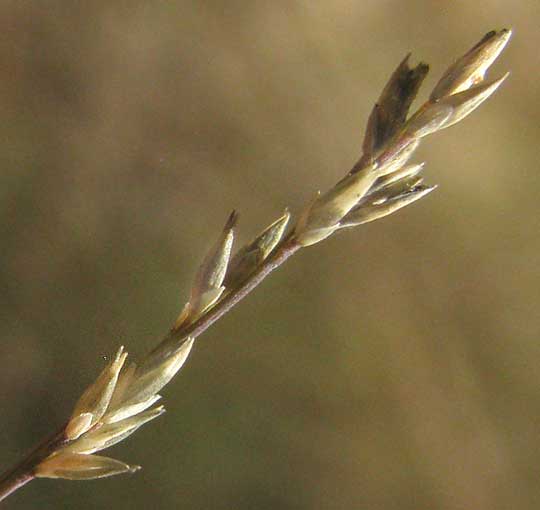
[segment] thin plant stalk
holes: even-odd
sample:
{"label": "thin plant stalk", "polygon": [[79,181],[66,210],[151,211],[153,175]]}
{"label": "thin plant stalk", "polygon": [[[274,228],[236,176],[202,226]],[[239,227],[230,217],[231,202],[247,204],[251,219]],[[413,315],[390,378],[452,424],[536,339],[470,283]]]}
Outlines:
{"label": "thin plant stalk", "polygon": [[35,478],[92,479],[137,471],[139,467],[93,454],[124,440],[141,426],[163,414],[164,406],[153,406],[161,397],[158,392],[169,383],[185,362],[196,339],[259,285],[269,274],[302,248],[316,244],[340,230],[357,226],[386,216],[429,194],[436,187],[423,185],[423,164],[410,164],[410,159],[424,138],[456,123],[471,113],[499,87],[507,75],[491,82],[484,79],[486,72],[510,39],[511,30],[491,31],[445,72],[427,101],[409,118],[408,111],[429,68],[422,63],[410,69],[407,56],[395,70],[374,107],[367,123],[362,155],[352,170],[326,192],[320,193],[305,208],[287,233],[290,215],[287,211],[249,243],[231,257],[237,218],[236,211],[230,215],[220,235],[197,271],[188,301],[169,332],[139,363],[124,364],[128,355],[122,346],[96,379],[80,397],[67,423],[28,454],[17,465],[0,476],[0,502]]}
{"label": "thin plant stalk", "polygon": [[35,479],[34,468],[41,462],[60,447],[66,442],[64,430],[66,426],[65,424],[59,430],[48,437],[39,444],[16,465],[12,468],[4,473],[0,477],[0,501],[1,501],[34,479]]}

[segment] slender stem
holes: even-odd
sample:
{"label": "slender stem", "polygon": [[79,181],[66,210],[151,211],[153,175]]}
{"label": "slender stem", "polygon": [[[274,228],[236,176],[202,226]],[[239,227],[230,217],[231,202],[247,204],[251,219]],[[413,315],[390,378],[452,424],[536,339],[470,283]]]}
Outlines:
{"label": "slender stem", "polygon": [[34,474],[28,473],[22,473],[15,475],[4,481],[0,482],[0,501],[6,498],[11,494],[26,484],[34,479]]}
{"label": "slender stem", "polygon": [[35,478],[35,469],[37,465],[61,446],[67,442],[64,433],[65,425],[52,435],[43,441],[26,455],[21,462],[11,469],[0,475],[0,502],[11,494]]}

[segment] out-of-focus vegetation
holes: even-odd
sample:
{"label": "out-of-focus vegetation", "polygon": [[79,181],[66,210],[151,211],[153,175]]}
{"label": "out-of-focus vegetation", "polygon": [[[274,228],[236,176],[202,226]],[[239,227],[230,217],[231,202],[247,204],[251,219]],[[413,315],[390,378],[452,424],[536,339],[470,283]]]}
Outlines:
{"label": "out-of-focus vegetation", "polygon": [[187,296],[195,269],[232,207],[241,210],[240,245],[281,213],[284,206],[299,207],[317,191],[333,184],[357,159],[367,115],[392,70],[408,51],[432,66],[424,89],[429,90],[451,61],[492,28],[512,26],[516,35],[491,75],[510,68],[512,75],[496,95],[463,123],[437,135],[418,151],[429,179],[442,185],[434,194],[394,216],[338,236],[295,257],[228,316],[200,338],[180,376],[165,392],[168,414],[145,428],[111,455],[144,467],[134,476],[82,483],[36,481],[9,499],[10,508],[122,508],[295,509],[535,509],[540,493],[538,472],[540,397],[540,314],[537,310],[540,286],[537,141],[540,134],[538,24],[540,7],[531,0],[512,6],[498,2],[362,2],[353,0],[265,2],[231,1],[126,2],[6,1],[0,5],[0,243],[0,325],[2,468],[14,463],[31,445],[63,422],[83,389],[122,342],[135,358],[151,348],[172,323]]}

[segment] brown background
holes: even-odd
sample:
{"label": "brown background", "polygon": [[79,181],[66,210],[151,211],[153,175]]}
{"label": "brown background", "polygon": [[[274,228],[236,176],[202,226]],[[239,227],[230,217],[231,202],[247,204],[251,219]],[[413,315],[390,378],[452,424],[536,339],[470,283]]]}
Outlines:
{"label": "brown background", "polygon": [[0,5],[0,406],[1,468],[11,465],[26,449],[63,422],[80,393],[121,342],[137,359],[167,331],[187,296],[194,271],[233,207],[241,212],[239,241],[246,241],[289,206],[295,212],[318,190],[330,187],[356,160],[368,112],[393,68],[407,52],[432,64],[423,98],[449,63],[490,29],[512,25],[516,34],[490,76],[511,70],[511,77],[492,99],[462,123],[427,140],[417,157],[427,162],[428,181],[441,185],[434,194],[396,215],[339,236],[298,255],[199,340],[184,370],[163,393],[169,413],[105,454],[144,467],[137,475],[92,482],[36,481],[13,496],[4,506],[15,509],[110,509],[300,510],[537,509],[540,503],[540,268],[538,139],[540,135],[538,1],[271,0],[185,1],[3,1]]}

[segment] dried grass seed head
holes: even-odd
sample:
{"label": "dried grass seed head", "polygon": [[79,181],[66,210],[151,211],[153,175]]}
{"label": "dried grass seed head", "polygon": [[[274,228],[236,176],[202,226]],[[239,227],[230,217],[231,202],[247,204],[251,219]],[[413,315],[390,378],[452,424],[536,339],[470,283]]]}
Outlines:
{"label": "dried grass seed head", "polygon": [[[498,88],[507,75],[490,82],[483,81],[486,71],[503,49],[512,32],[504,29],[498,32],[491,32],[447,70],[435,88],[428,102],[406,122],[408,110],[427,71],[427,66],[422,64],[411,70],[408,65],[408,56],[396,69],[371,113],[364,141],[364,155],[350,173],[327,192],[317,197],[301,216],[293,232],[293,240],[305,246],[318,242],[339,229],[359,225],[388,215],[428,194],[435,188],[423,185],[421,175],[422,165],[407,164],[422,137],[454,124],[473,111]],[[164,407],[150,408],[160,397],[157,393],[177,372],[185,361],[192,347],[193,338],[179,340],[172,348],[168,342],[162,349],[156,348],[139,368],[133,364],[120,374],[127,355],[122,347],[93,384],[87,389],[77,403],[65,431],[69,443],[49,456],[35,468],[34,474],[39,477],[78,479],[97,478],[135,471],[139,466],[130,466],[114,459],[92,455],[97,451],[112,446],[130,435],[142,425],[163,413]],[[191,293],[190,300],[177,324],[202,314],[218,300],[229,281],[233,285],[250,274],[272,251],[282,239],[289,217],[287,212],[235,256],[233,276],[227,276],[236,214],[231,215],[220,238],[199,269]]]}

